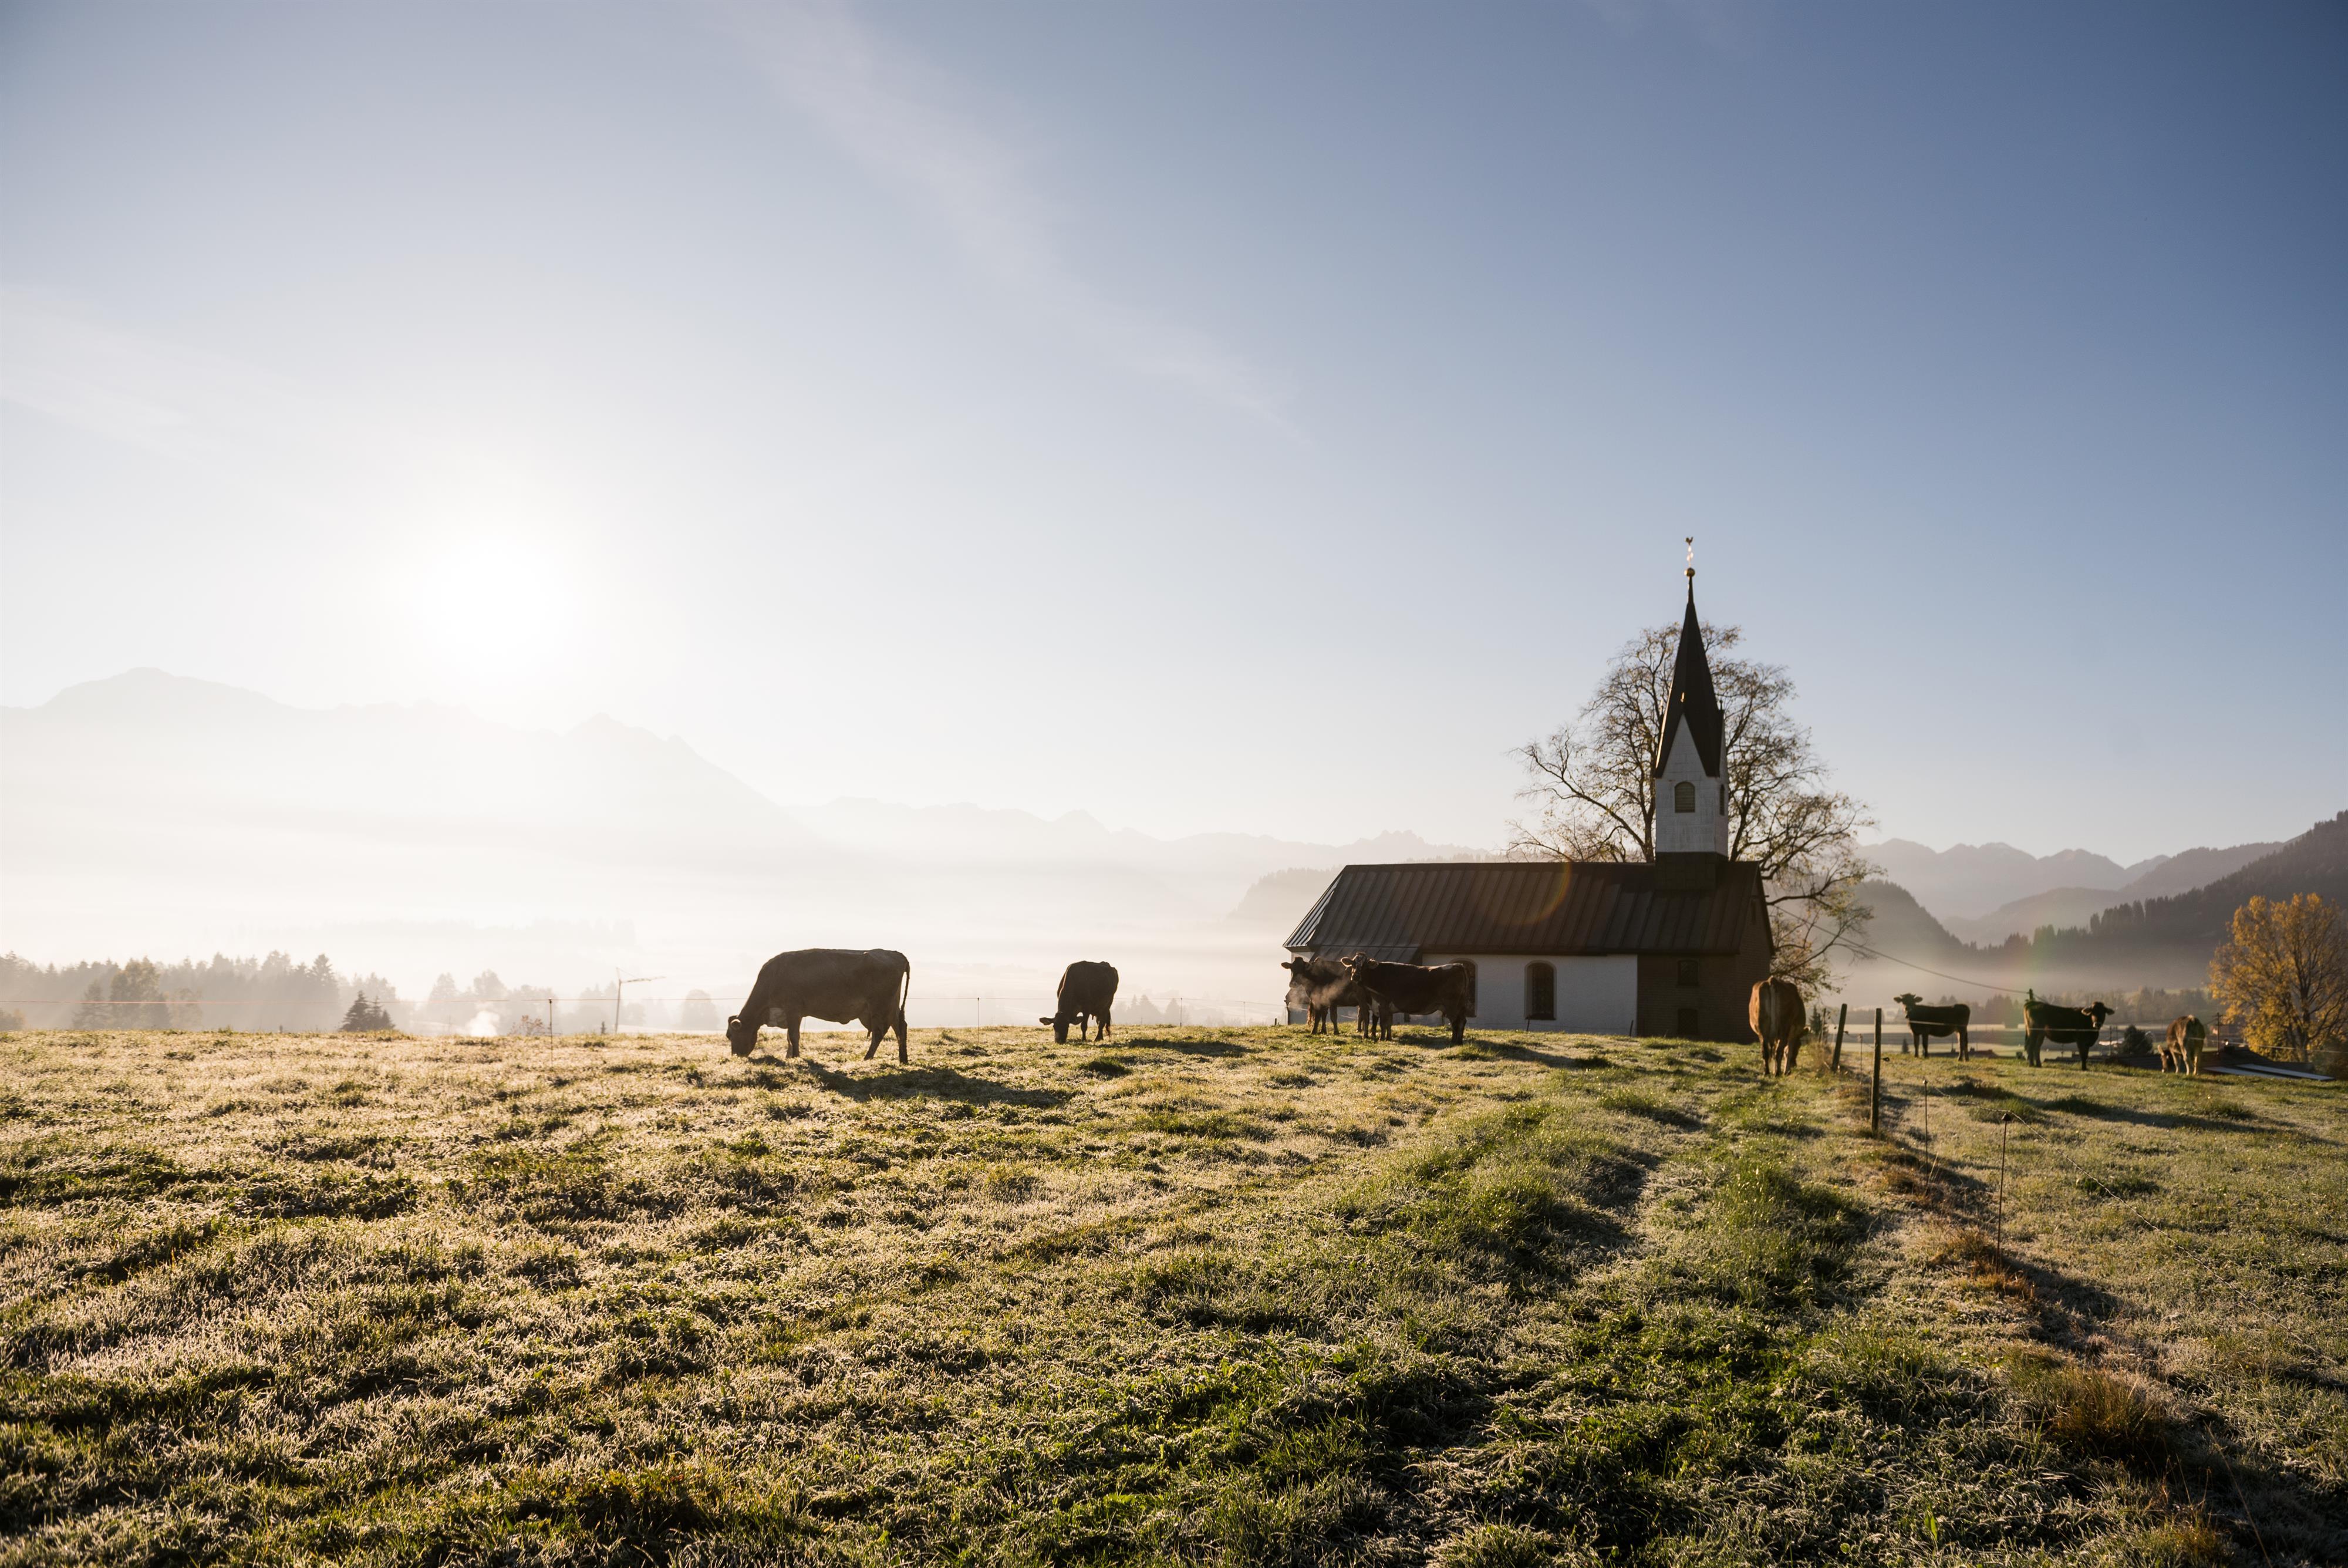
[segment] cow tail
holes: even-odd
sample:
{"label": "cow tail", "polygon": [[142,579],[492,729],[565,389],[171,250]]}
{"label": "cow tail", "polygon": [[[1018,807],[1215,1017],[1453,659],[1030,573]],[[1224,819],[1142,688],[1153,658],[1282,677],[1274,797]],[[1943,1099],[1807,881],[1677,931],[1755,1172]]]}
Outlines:
{"label": "cow tail", "polygon": [[901,986],[901,994],[897,1023],[902,1025],[906,1023],[906,1006],[910,994],[910,961],[905,965]]}

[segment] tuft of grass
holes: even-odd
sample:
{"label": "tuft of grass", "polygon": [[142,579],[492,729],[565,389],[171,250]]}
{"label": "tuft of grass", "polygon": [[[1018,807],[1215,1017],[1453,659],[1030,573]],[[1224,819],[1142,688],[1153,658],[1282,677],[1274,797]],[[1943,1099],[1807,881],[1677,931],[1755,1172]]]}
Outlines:
{"label": "tuft of grass", "polygon": [[2100,1368],[2077,1365],[2043,1352],[2016,1354],[2007,1364],[2008,1382],[2025,1416],[2059,1444],[2083,1455],[2114,1459],[2157,1473],[2173,1459],[2171,1422],[2164,1411],[2134,1385]]}
{"label": "tuft of grass", "polygon": [[1931,1262],[1963,1265],[1973,1282],[1999,1295],[2024,1303],[2035,1303],[2037,1290],[2012,1255],[1978,1230],[1969,1227],[1959,1231],[1948,1243],[1932,1253]]}

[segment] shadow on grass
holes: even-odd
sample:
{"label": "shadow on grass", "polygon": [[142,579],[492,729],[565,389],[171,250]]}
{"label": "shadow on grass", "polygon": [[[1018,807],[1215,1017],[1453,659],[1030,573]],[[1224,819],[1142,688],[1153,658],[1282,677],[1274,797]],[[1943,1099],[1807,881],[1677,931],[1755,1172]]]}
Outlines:
{"label": "shadow on grass", "polygon": [[1248,1049],[1243,1044],[1227,1040],[1163,1038],[1146,1036],[1129,1037],[1120,1035],[1107,1042],[1107,1048],[1113,1050],[1151,1049],[1167,1050],[1195,1057],[1233,1057],[1248,1055]]}
{"label": "shadow on grass", "polygon": [[1056,1108],[1074,1098],[1072,1091],[1055,1089],[1023,1089],[969,1076],[948,1068],[900,1068],[860,1077],[805,1060],[806,1073],[823,1089],[857,1102],[926,1098],[969,1103]]}
{"label": "shadow on grass", "polygon": [[2183,1111],[2144,1110],[2096,1100],[2075,1094],[2032,1103],[2046,1110],[2164,1130],[2183,1130],[2241,1133],[2276,1130],[2275,1126],[2262,1119],[2226,1119]]}
{"label": "shadow on grass", "polygon": [[[1582,1069],[1602,1068],[1608,1065],[1602,1057],[1577,1057],[1559,1052],[1546,1051],[1522,1045],[1480,1039],[1471,1036],[1460,1047],[1462,1054],[1480,1057],[1521,1061],[1558,1069]],[[1440,1037],[1440,1044],[1447,1048],[1449,1042],[1447,1035]],[[1413,1043],[1430,1044],[1434,1041],[1417,1040]]]}

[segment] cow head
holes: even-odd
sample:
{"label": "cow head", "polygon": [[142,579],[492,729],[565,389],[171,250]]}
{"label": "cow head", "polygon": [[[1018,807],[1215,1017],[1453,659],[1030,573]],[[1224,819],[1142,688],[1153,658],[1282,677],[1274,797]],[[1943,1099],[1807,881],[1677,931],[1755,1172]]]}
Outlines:
{"label": "cow head", "polygon": [[1912,1008],[1921,1004],[1921,997],[1912,993],[1906,993],[1894,996],[1893,1000],[1906,1008]]}
{"label": "cow head", "polygon": [[759,1026],[756,1022],[746,1022],[739,1015],[728,1016],[726,1031],[733,1054],[738,1057],[748,1057],[757,1047]]}
{"label": "cow head", "polygon": [[2092,1017],[2098,1030],[2102,1027],[2114,1010],[2100,1001],[2082,1010]]}
{"label": "cow head", "polygon": [[1069,1015],[1062,1014],[1057,1016],[1039,1016],[1039,1023],[1053,1027],[1055,1043],[1066,1044],[1067,1027],[1071,1020]]}

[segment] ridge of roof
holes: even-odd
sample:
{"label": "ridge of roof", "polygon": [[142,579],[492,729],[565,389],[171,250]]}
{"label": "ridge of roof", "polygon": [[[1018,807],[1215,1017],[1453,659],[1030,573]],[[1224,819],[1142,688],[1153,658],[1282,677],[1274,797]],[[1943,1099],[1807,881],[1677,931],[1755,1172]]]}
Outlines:
{"label": "ridge of roof", "polygon": [[1723,773],[1721,754],[1725,720],[1717,699],[1693,594],[1693,570],[1688,574],[1688,599],[1675,656],[1672,687],[1666,702],[1666,716],[1654,762],[1654,775],[1659,777],[1669,758],[1674,736],[1684,722],[1707,777],[1719,778]]}
{"label": "ridge of roof", "polygon": [[1503,952],[1557,955],[1650,953],[1686,954],[1735,953],[1744,948],[1751,916],[1766,931],[1766,913],[1757,868],[1746,862],[1725,861],[1713,889],[1660,888],[1655,863],[1644,861],[1499,861],[1348,865],[1342,870],[1283,944],[1291,952],[1334,950],[1414,960],[1423,952]]}

